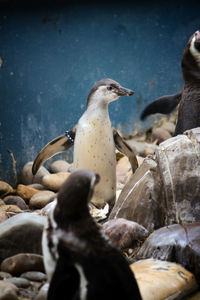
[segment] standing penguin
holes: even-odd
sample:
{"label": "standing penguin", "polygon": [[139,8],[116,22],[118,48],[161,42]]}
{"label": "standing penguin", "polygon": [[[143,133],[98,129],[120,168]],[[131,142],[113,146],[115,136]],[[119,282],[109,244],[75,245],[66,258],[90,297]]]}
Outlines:
{"label": "standing penguin", "polygon": [[98,207],[103,207],[107,201],[111,206],[114,204],[116,191],[116,168],[115,145],[119,151],[120,151],[127,155],[131,164],[133,172],[135,171],[138,166],[136,157],[133,151],[121,137],[115,129],[113,129],[109,116],[108,109],[108,104],[113,101],[117,100],[121,96],[132,96],[134,91],[121,87],[118,83],[111,79],[106,78],[97,82],[91,90],[88,96],[86,110],[76,125],[71,131],[67,131],[65,135],[56,138],[47,144],[41,151],[36,158],[33,165],[32,172],[35,175],[40,166],[49,158],[56,154],[68,150],[74,143],[74,169],[88,169],[101,175],[101,181],[96,188],[91,202]]}
{"label": "standing penguin", "polygon": [[[92,196],[95,185],[99,182],[99,176],[91,171],[83,170],[79,170],[71,174],[59,191],[57,199],[57,204],[48,221],[48,227],[45,229],[43,237],[43,251],[46,270],[50,280],[50,285],[48,293],[48,300],[66,299],[71,300],[108,300],[112,299],[141,300],[140,294],[136,280],[126,260],[119,250],[113,247],[102,235],[99,227],[91,216],[89,212],[88,204]],[[50,258],[54,261],[54,269],[48,269]]]}
{"label": "standing penguin", "polygon": [[182,91],[176,94],[168,96],[164,96],[156,100],[147,106],[142,113],[141,118],[143,120],[148,116],[152,114],[159,113],[169,114],[176,106],[180,103],[179,107],[177,125],[176,123],[175,135],[181,134],[185,131],[200,126],[200,31],[196,31],[190,38],[183,52],[182,63],[182,72],[184,81],[184,85]]}

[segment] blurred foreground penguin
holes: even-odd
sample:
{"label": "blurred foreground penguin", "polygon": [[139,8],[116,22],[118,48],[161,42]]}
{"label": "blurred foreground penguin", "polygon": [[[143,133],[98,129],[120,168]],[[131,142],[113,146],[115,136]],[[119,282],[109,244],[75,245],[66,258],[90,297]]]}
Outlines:
{"label": "blurred foreground penguin", "polygon": [[196,31],[190,38],[183,52],[182,63],[182,71],[184,82],[183,88],[181,92],[173,95],[168,96],[164,96],[156,100],[147,106],[141,115],[141,119],[144,120],[148,116],[152,114],[159,113],[168,114],[180,103],[178,114],[178,118],[174,135],[182,134],[185,131],[200,126],[200,31]]}
{"label": "blurred foreground penguin", "polygon": [[134,91],[121,87],[118,83],[111,79],[106,78],[97,82],[91,90],[88,96],[86,110],[74,128],[62,136],[56,138],[47,144],[41,151],[36,158],[33,165],[32,172],[35,175],[40,166],[49,158],[56,154],[68,150],[74,143],[74,169],[88,169],[100,174],[101,178],[101,181],[96,188],[91,202],[98,207],[103,207],[106,202],[112,205],[114,204],[116,191],[116,166],[115,147],[120,151],[127,155],[131,164],[133,172],[135,171],[138,166],[137,159],[133,151],[121,137],[115,129],[113,129],[109,116],[108,109],[108,104],[113,101],[117,100],[121,96],[132,96]]}
{"label": "blurred foreground penguin", "polygon": [[[48,293],[48,300],[56,300],[60,299],[75,300],[108,300],[112,299],[141,300],[140,294],[136,280],[126,260],[119,250],[115,248],[103,237],[97,224],[91,216],[89,212],[88,204],[92,196],[95,185],[99,182],[99,176],[91,171],[83,170],[78,170],[71,174],[59,191],[57,199],[57,203],[48,221],[48,225],[43,234],[43,250],[45,267],[50,281],[50,285]],[[49,264],[50,260],[54,263]]]}

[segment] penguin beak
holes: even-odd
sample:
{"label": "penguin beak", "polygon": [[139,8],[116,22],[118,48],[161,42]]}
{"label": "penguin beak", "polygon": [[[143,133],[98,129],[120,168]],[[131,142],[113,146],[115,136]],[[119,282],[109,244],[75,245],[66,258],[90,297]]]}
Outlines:
{"label": "penguin beak", "polygon": [[132,96],[134,93],[132,90],[121,87],[117,89],[117,92],[118,96]]}

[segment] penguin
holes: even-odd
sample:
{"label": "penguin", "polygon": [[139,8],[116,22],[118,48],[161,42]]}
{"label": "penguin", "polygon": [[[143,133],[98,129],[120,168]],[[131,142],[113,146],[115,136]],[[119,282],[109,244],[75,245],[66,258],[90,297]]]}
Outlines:
{"label": "penguin", "polygon": [[179,103],[178,115],[177,122],[174,135],[182,134],[187,130],[200,126],[200,31],[198,30],[191,36],[187,44],[184,49],[182,57],[182,73],[184,81],[184,85],[182,91],[176,94],[162,97],[157,99],[145,108],[141,115],[141,119],[144,120],[148,116],[155,113],[160,113],[169,114]]}
{"label": "penguin", "polygon": [[[96,223],[90,214],[88,205],[92,196],[95,187],[98,183],[100,179],[99,175],[89,170],[78,170],[71,174],[59,190],[57,198],[57,203],[48,220],[48,226],[45,230],[45,238],[43,237],[43,250],[45,267],[50,281],[47,300],[55,300],[64,298],[70,300],[103,300],[117,299],[136,300],[142,300],[138,286],[134,275],[129,266],[128,262],[119,249],[115,248],[102,234],[100,230],[100,226]],[[50,255],[54,262],[54,269],[50,269],[50,275],[48,272],[49,265],[47,263]],[[47,249],[49,249],[48,259],[46,259]],[[46,240],[46,246],[44,247],[44,240]]]}
{"label": "penguin", "polygon": [[33,164],[32,171],[33,175],[35,175],[40,166],[49,158],[56,154],[68,150],[74,143],[74,170],[83,169],[88,169],[100,174],[101,178],[101,182],[97,186],[93,197],[91,201],[97,208],[103,208],[107,202],[111,208],[114,205],[116,192],[116,164],[115,147],[124,154],[127,155],[131,164],[133,172],[135,171],[138,166],[137,159],[133,149],[124,141],[117,131],[112,126],[109,115],[108,108],[108,104],[113,101],[115,101],[121,96],[131,96],[135,93],[130,89],[124,88],[118,83],[111,79],[107,78],[99,81],[92,88],[88,96],[86,109],[76,125],[72,130],[68,131],[63,135],[56,138],[47,144],[40,152],[37,156]]}

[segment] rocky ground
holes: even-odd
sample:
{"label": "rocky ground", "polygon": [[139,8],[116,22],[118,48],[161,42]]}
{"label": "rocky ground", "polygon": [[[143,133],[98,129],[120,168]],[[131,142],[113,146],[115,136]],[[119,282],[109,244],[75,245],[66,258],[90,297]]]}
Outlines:
{"label": "rocky ground", "polygon": [[[175,127],[174,122],[173,115],[170,120],[166,118],[156,122],[152,129],[147,132],[141,133],[136,132],[126,138],[130,146],[136,149],[139,167],[133,176],[128,159],[117,152],[117,201],[108,219],[105,218],[108,211],[91,208],[91,212],[96,219],[101,222],[103,230],[116,246],[120,247],[129,261],[137,279],[144,300],[179,299],[200,299],[200,293],[197,288],[200,283],[200,137],[200,129],[195,129],[177,137],[172,138]],[[27,162],[22,171],[21,182],[15,188],[0,180],[0,299],[18,300],[23,299],[29,299],[44,300],[48,288],[41,249],[41,240],[42,230],[46,215],[50,209],[57,192],[72,170],[72,166],[65,161],[57,160],[50,165],[49,170],[42,166],[34,178],[31,171],[32,162]]]}

